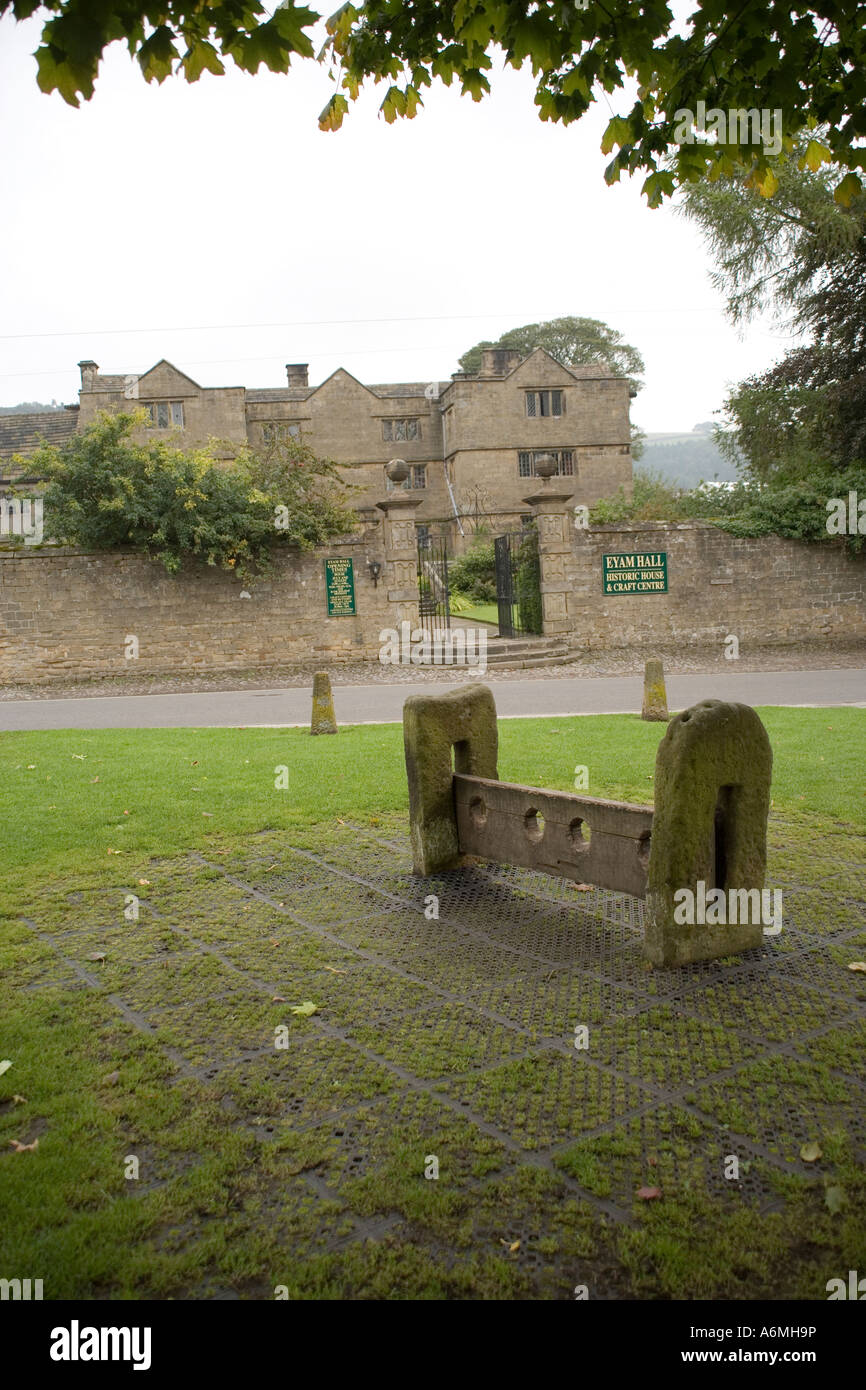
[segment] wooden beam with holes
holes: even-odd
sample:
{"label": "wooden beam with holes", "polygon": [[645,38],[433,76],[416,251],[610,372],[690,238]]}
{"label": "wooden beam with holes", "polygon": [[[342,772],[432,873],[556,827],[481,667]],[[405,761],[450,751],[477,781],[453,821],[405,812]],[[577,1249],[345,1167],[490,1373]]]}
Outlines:
{"label": "wooden beam with holes", "polygon": [[453,783],[460,853],[520,866],[638,897],[645,897],[653,818],[653,808],[508,783],[465,774],[454,774]]}

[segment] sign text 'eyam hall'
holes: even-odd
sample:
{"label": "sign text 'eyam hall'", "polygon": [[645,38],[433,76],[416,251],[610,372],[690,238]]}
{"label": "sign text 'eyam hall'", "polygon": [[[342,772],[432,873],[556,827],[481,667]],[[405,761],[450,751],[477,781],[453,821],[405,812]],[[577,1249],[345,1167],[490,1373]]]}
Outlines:
{"label": "sign text 'eyam hall'", "polygon": [[606,595],[614,595],[659,592],[667,592],[667,552],[637,552],[633,553],[607,553],[603,555],[603,590]]}

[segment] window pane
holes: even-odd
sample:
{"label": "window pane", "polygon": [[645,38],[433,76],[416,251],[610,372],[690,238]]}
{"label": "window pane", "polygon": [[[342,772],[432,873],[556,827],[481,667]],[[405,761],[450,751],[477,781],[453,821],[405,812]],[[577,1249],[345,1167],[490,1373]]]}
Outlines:
{"label": "window pane", "polygon": [[398,441],[405,441],[406,437],[406,421],[402,419],[393,421],[394,431],[394,439]]}
{"label": "window pane", "polygon": [[566,398],[564,392],[561,391],[556,393],[559,399],[559,406],[558,413],[562,415],[566,414]]}
{"label": "window pane", "polygon": [[413,484],[416,489],[421,489],[426,487],[426,468],[423,466],[415,466],[413,469]]}
{"label": "window pane", "polygon": [[518,471],[520,477],[528,477],[532,476],[532,462],[531,455],[527,452],[519,452],[518,457]]}
{"label": "window pane", "polygon": [[159,428],[168,428],[169,422],[168,402],[157,402],[157,423]]}
{"label": "window pane", "polygon": [[156,424],[155,407],[155,403],[147,403],[145,407],[148,413],[150,424]]}
{"label": "window pane", "polygon": [[420,434],[419,423],[417,419],[411,419],[407,421],[407,439],[416,439],[420,438]]}
{"label": "window pane", "polygon": [[184,425],[183,402],[171,402],[170,405],[172,426],[182,428]]}
{"label": "window pane", "polygon": [[561,459],[560,470],[561,474],[572,476],[574,471],[573,466],[573,452],[569,450],[567,451],[562,451],[560,458]]}
{"label": "window pane", "polygon": [[536,396],[534,392],[526,393],[526,410],[527,416],[534,417],[536,414]]}
{"label": "window pane", "polygon": [[539,396],[539,414],[542,416],[548,416],[550,412],[549,398],[551,394],[547,391],[538,392]]}
{"label": "window pane", "polygon": [[391,441],[393,437],[392,432],[392,422],[386,419],[383,423],[383,439],[387,441]]}
{"label": "window pane", "polygon": [[300,428],[298,424],[293,423],[288,425],[288,437],[295,438],[299,437],[300,432]]}

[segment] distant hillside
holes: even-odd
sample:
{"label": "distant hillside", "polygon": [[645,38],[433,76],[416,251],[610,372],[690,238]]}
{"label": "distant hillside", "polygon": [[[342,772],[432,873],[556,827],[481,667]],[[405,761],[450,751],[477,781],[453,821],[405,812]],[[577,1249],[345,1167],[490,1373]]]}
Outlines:
{"label": "distant hillside", "polygon": [[5,415],[23,413],[45,413],[63,410],[64,406],[54,401],[51,403],[27,402],[8,407],[0,407],[0,415]]}
{"label": "distant hillside", "polygon": [[642,458],[637,466],[653,470],[670,483],[683,487],[694,487],[701,481],[735,481],[737,471],[720,453],[708,431],[708,425],[702,424],[689,433],[647,433]]}

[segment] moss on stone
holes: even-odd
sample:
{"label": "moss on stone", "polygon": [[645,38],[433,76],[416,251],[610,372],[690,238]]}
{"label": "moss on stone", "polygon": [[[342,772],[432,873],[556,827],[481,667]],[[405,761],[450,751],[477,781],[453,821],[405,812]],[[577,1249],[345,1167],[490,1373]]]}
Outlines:
{"label": "moss on stone", "polygon": [[311,735],[326,734],[334,734],[338,732],[335,716],[332,691],[328,673],[320,672],[314,675],[311,726],[310,731]]}
{"label": "moss on stone", "polygon": [[409,792],[410,818],[414,871],[425,876],[459,865],[460,857],[452,780],[453,771],[498,780],[497,761],[498,737],[495,701],[488,686],[475,682],[438,696],[412,696],[405,701],[403,714],[405,755]]}
{"label": "moss on stone", "polygon": [[696,893],[699,880],[709,888],[763,889],[765,876],[767,815],[769,810],[772,752],[766,731],[754,709],[746,705],[707,699],[674,717],[658,748],[655,773],[655,806],[646,897],[646,954],[654,964],[677,965],[757,947],[762,943],[762,924],[680,925],[674,922],[674,892],[685,887]]}
{"label": "moss on stone", "polygon": [[647,659],[645,666],[643,704],[641,718],[648,721],[668,721],[669,716],[663,667],[661,659]]}

